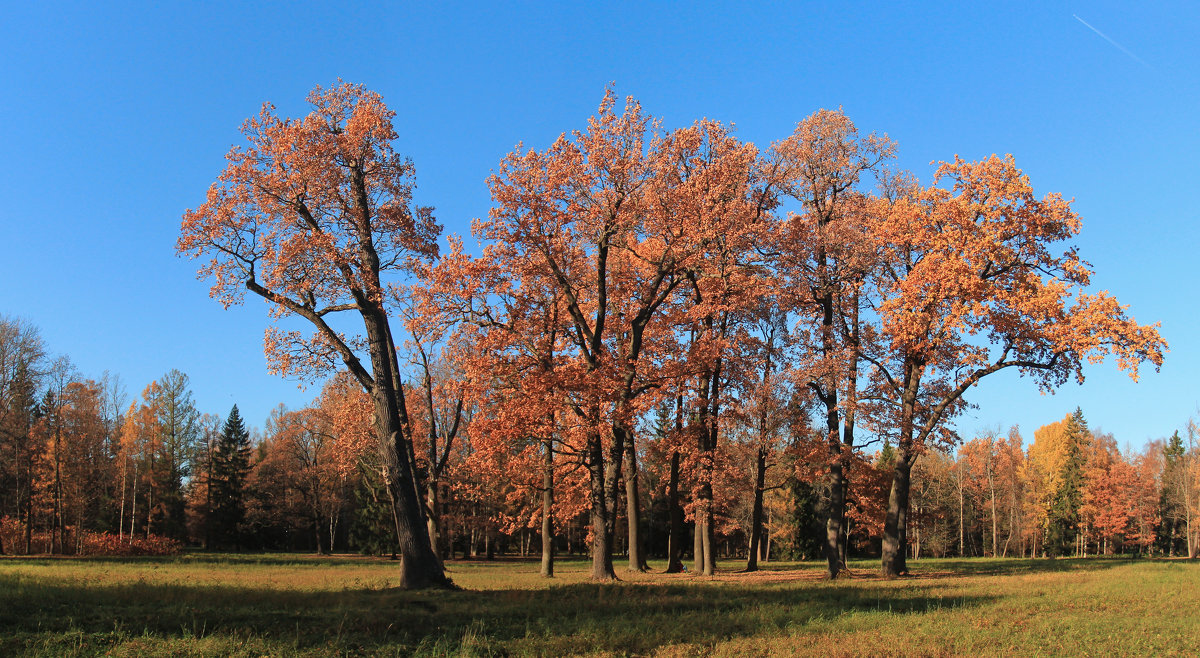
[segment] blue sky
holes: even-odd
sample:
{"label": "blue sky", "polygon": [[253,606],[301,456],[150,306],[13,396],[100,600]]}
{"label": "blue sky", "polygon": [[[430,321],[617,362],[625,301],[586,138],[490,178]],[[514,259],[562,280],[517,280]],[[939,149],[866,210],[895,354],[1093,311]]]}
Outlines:
{"label": "blue sky", "polygon": [[1136,386],[1110,363],[1089,368],[1087,383],[1044,396],[1014,374],[998,374],[969,394],[979,407],[957,423],[963,433],[1019,423],[1025,435],[1080,406],[1092,425],[1135,447],[1179,429],[1200,403],[1196,251],[1200,244],[1197,155],[1200,151],[1200,7],[1191,3],[1051,3],[965,3],[801,4],[616,3],[585,7],[570,3],[454,4],[163,3],[159,5],[8,3],[0,30],[0,311],[35,323],[53,351],[68,354],[84,374],[119,373],[132,394],[173,367],[188,373],[201,410],[224,415],[235,401],[250,423],[261,426],[274,404],[303,405],[317,390],[267,375],[261,345],[266,309],[257,301],[224,312],[194,277],[195,264],[174,256],[181,213],[201,202],[243,120],[269,100],[284,114],[300,115],[309,89],[343,78],[379,91],[397,115],[398,150],[413,157],[418,171],[417,202],[436,206],[448,232],[468,234],[470,220],[489,210],[485,178],[517,142],[544,147],[561,132],[582,126],[611,81],[672,128],[704,116],[735,123],[740,137],[766,146],[816,109],[842,107],[861,129],[886,132],[899,143],[901,165],[928,181],[934,160],[1013,153],[1038,190],[1074,197],[1085,226],[1077,244],[1096,270],[1096,288],[1111,290],[1141,322],[1159,321],[1172,350],[1160,375],[1148,369]]}

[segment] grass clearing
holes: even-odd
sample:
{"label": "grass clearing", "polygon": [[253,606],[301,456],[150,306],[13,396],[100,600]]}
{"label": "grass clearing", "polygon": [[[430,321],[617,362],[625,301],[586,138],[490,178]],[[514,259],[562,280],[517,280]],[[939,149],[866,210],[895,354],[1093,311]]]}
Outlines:
{"label": "grass clearing", "polygon": [[0,655],[68,656],[107,655],[405,655],[779,655],[942,655],[947,654],[1194,655],[1200,648],[1200,564],[1183,561],[1107,559],[1067,560],[922,560],[912,562],[913,576],[896,582],[876,578],[876,561],[854,562],[855,577],[834,582],[823,581],[820,563],[772,563],[756,574],[722,572],[712,579],[683,574],[622,574],[622,583],[588,583],[586,561],[560,560],[555,580],[540,579],[536,561],[451,562],[449,572],[463,592],[408,592],[396,590],[396,563],[377,558],[191,554],[172,558],[0,558]]}

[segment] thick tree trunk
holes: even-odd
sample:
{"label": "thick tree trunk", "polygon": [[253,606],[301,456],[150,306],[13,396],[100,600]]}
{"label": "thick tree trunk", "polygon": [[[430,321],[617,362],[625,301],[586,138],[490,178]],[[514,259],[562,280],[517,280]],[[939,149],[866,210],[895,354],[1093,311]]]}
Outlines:
{"label": "thick tree trunk", "polygon": [[842,554],[845,503],[844,494],[845,490],[843,474],[844,462],[840,453],[840,443],[836,438],[831,440],[830,453],[830,480],[829,489],[830,497],[828,518],[826,520],[826,533],[824,545],[827,562],[827,577],[835,580],[844,569]]}
{"label": "thick tree trunk", "polygon": [[705,543],[704,538],[705,531],[700,511],[696,509],[693,531],[693,573],[698,574],[702,574],[704,567],[704,547]]}
{"label": "thick tree trunk", "polygon": [[907,549],[907,540],[906,536],[910,486],[911,460],[906,450],[900,449],[893,472],[893,480],[890,492],[884,527],[882,567],[885,578],[892,578],[907,575],[906,555]]}
{"label": "thick tree trunk", "polygon": [[550,578],[554,576],[553,536],[553,513],[554,491],[553,464],[553,439],[548,437],[543,440],[544,461],[543,468],[541,540],[542,546],[540,575],[545,578]]}
{"label": "thick tree trunk", "polygon": [[612,559],[612,550],[613,528],[609,513],[607,480],[609,472],[604,461],[604,454],[600,436],[593,432],[588,436],[588,449],[587,462],[590,478],[590,488],[589,492],[591,507],[590,515],[592,535],[592,567],[591,578],[595,580],[616,580]]}
{"label": "thick tree trunk", "polygon": [[673,450],[671,459],[670,476],[668,488],[668,502],[670,521],[670,532],[668,540],[668,560],[667,573],[678,573],[684,570],[682,559],[683,553],[683,545],[685,541],[684,514],[680,501],[679,488],[680,454]]}
{"label": "thick tree trunk", "polygon": [[745,571],[752,572],[758,570],[759,548],[762,540],[763,518],[763,498],[765,489],[766,451],[765,447],[760,446],[757,452],[755,487],[751,523],[751,535],[747,561]]}
{"label": "thick tree trunk", "polygon": [[371,312],[364,310],[363,314],[371,358],[373,385],[369,393],[373,401],[375,431],[381,458],[385,471],[386,488],[391,500],[401,562],[400,587],[408,589],[451,586],[440,561],[431,544],[412,460],[413,452],[406,407],[403,402],[394,350],[386,316],[382,311]]}

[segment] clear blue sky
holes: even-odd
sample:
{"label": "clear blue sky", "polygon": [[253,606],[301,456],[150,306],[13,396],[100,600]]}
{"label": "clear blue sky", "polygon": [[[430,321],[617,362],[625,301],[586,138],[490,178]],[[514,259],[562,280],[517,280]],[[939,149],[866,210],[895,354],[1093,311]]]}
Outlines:
{"label": "clear blue sky", "polygon": [[1149,370],[1135,386],[1111,364],[1092,367],[1087,383],[1044,397],[1014,375],[997,375],[970,393],[979,408],[957,423],[962,432],[1020,423],[1029,442],[1034,429],[1081,406],[1090,422],[1132,447],[1180,428],[1199,402],[1200,342],[1197,283],[1200,74],[1200,7],[1193,3],[1008,3],[967,3],[779,4],[628,3],[576,8],[574,3],[513,4],[493,9],[469,4],[384,3],[386,9],[347,3],[7,3],[0,31],[0,311],[38,325],[52,350],[68,354],[86,375],[119,372],[132,394],[173,367],[189,374],[200,409],[224,415],[235,401],[251,423],[261,426],[274,404],[303,405],[317,390],[266,375],[260,343],[267,316],[261,302],[224,312],[194,275],[196,264],[174,257],[181,212],[200,204],[243,120],[268,100],[292,116],[303,112],[306,92],[340,77],[375,89],[397,113],[398,148],[418,165],[418,202],[435,206],[448,231],[462,233],[490,208],[485,177],[518,141],[542,147],[563,131],[582,126],[611,80],[673,128],[704,116],[736,123],[740,137],[764,145],[785,135],[815,109],[842,107],[861,129],[886,132],[899,143],[901,164],[927,181],[933,160],[1012,153],[1039,190],[1073,196],[1084,221],[1080,250],[1095,267],[1097,288],[1111,290],[1141,322],[1160,321],[1171,350],[1161,375]]}

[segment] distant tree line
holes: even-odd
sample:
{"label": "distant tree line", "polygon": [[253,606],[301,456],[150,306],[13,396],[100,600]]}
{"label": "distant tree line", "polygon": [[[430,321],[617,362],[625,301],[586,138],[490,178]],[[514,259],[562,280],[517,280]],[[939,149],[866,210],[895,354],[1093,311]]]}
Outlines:
{"label": "distant tree line", "polygon": [[[275,409],[262,432],[249,429],[236,406],[223,418],[196,411],[186,375],[171,370],[129,403],[116,376],[85,379],[63,358],[51,358],[35,326],[6,316],[0,319],[0,546],[6,554],[150,553],[187,545],[214,550],[292,550],[396,554],[391,508],[377,455],[371,449],[370,404],[364,392],[344,372],[328,381],[313,404],[300,410]],[[1200,531],[1194,520],[1200,500],[1200,450],[1195,423],[1134,453],[1122,453],[1111,435],[1092,433],[1080,410],[1038,430],[1027,447],[1018,429],[971,438],[952,452],[932,449],[915,462],[909,556],[1082,556],[1123,553],[1195,557]],[[424,479],[437,470],[437,496],[424,495],[441,559],[537,554],[542,547],[543,470],[537,445],[497,447],[483,435],[488,408],[450,396],[461,376],[441,357],[413,360],[413,380],[429,382],[410,392],[419,456],[414,460]],[[730,426],[730,440],[719,444],[714,493],[717,557],[755,565],[772,559],[821,559],[829,497],[827,472],[818,465],[824,443],[821,429],[805,423],[806,410],[777,409],[779,442],[770,445],[764,465],[754,415]],[[637,424],[644,437],[639,473],[645,494],[643,547],[647,556],[695,560],[693,546],[678,547],[673,526],[694,534],[694,520],[681,519],[672,511],[671,481],[680,479],[675,408],[665,403],[648,410]],[[888,443],[869,455],[858,451],[851,466],[847,522],[851,555],[879,555],[892,446]],[[552,551],[588,554],[587,480],[565,466],[558,469]],[[623,555],[629,546],[619,541],[614,550]],[[618,530],[629,522],[619,513]]]}

